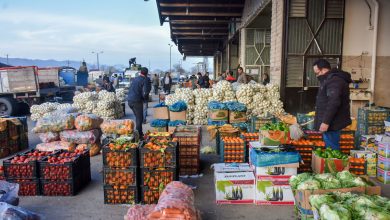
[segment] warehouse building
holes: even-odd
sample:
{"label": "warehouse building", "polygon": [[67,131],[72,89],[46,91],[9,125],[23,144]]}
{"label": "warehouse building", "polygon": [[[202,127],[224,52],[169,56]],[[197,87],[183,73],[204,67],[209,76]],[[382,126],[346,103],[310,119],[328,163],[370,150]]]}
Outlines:
{"label": "warehouse building", "polygon": [[232,0],[228,1],[220,0],[185,1],[181,0],[157,0],[159,14],[161,25],[166,21],[170,25],[172,41],[176,44],[183,56],[214,56],[214,71],[216,76],[228,69],[235,71],[239,65],[257,81],[261,81],[265,74],[269,74],[272,83],[280,85],[280,91],[287,112],[307,112],[313,110],[318,86],[318,81],[312,69],[312,63],[319,58],[327,58],[331,64],[351,73],[354,81],[351,87],[352,114],[356,115],[357,108],[371,102],[379,106],[390,107],[390,97],[386,86],[390,81],[390,75],[388,71],[390,63],[390,43],[386,40],[386,36],[390,36],[390,14],[385,12],[390,10],[390,1],[382,0]]}

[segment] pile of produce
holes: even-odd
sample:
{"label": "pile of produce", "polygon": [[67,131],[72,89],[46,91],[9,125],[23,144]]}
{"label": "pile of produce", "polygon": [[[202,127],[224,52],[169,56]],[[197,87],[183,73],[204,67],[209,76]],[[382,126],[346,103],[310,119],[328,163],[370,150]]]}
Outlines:
{"label": "pile of produce", "polygon": [[122,101],[120,102],[125,102],[126,100],[126,98],[127,94],[125,89],[123,88],[119,88],[115,90],[117,100]]}
{"label": "pile of produce", "polygon": [[316,155],[322,158],[330,158],[343,159],[348,159],[348,155],[342,153],[341,151],[337,150],[332,150],[331,148],[327,148],[324,150],[320,148],[317,148],[314,152]]}
{"label": "pile of produce", "polygon": [[212,97],[209,98],[209,101],[228,102],[231,101],[237,101],[235,91],[234,93],[233,87],[231,83],[225,80],[222,80],[217,83],[218,84],[213,85],[213,93]]}
{"label": "pile of produce", "polygon": [[361,177],[357,177],[348,171],[344,171],[334,174],[329,173],[319,174],[304,173],[292,176],[289,180],[290,186],[291,184],[292,189],[301,190],[305,190],[328,189],[334,189],[347,188],[370,185],[371,184]]}
{"label": "pile of produce", "polygon": [[94,92],[85,92],[78,94],[73,97],[73,106],[77,108],[79,112],[86,113],[92,113],[105,119],[112,119],[119,118],[123,117],[124,113],[121,105],[122,101],[118,99],[116,94],[112,92],[108,92],[104,90],[98,93]]}
{"label": "pile of produce", "polygon": [[184,101],[187,105],[187,112],[186,116],[187,120],[187,124],[192,124],[192,121],[194,117],[195,101],[194,95],[193,94],[193,90],[188,88],[180,88],[176,89],[174,94],[171,94],[167,96],[166,95],[165,104],[169,106],[174,104],[179,101]]}
{"label": "pile of produce", "polygon": [[317,211],[321,219],[331,219],[350,220],[354,219],[365,220],[385,220],[390,219],[390,199],[376,195],[369,196],[367,195],[363,195],[353,194],[349,192],[345,193],[334,192],[334,193],[325,194],[319,195],[310,195],[310,203]]}
{"label": "pile of produce", "polygon": [[31,114],[31,120],[36,121],[41,118],[48,116],[54,115],[61,115],[61,113],[70,113],[75,112],[78,110],[75,108],[70,104],[66,103],[62,104],[54,102],[46,102],[39,105],[35,105],[31,106],[30,110]]}
{"label": "pile of produce", "polygon": [[193,124],[198,125],[206,125],[207,123],[207,119],[208,107],[207,109],[208,104],[208,100],[212,95],[212,90],[210,89],[197,89],[199,90],[194,90],[193,92],[195,99],[195,104],[193,114]]}

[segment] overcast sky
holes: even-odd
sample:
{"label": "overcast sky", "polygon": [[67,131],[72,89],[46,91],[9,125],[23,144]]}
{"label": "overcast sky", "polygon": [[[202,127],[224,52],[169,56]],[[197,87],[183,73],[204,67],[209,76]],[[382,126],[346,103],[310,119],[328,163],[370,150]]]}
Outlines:
{"label": "overcast sky", "polygon": [[[100,56],[100,64],[114,65],[119,64],[128,65],[128,58],[137,57],[137,63],[148,66],[150,61],[151,69],[169,69],[169,43],[171,43],[168,23],[160,26],[156,4],[154,0],[145,1],[141,0],[13,0],[0,0],[0,57],[4,57],[6,53],[11,57],[36,59],[79,60],[83,59],[92,64],[96,63],[96,56],[90,52],[95,51],[105,51]],[[178,63],[182,57],[175,45],[172,49],[172,64]],[[195,64],[201,60],[198,58],[187,58],[183,65],[187,70]]]}

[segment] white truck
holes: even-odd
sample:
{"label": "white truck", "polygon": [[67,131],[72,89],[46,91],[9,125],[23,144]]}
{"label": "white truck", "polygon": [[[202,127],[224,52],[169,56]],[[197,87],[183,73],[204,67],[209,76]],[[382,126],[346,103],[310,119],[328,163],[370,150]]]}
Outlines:
{"label": "white truck", "polygon": [[17,114],[20,108],[19,103],[26,103],[30,106],[34,104],[52,100],[60,90],[59,86],[58,69],[50,68],[39,69],[35,66],[26,66],[22,67],[10,67],[0,68],[0,115],[12,115]]}

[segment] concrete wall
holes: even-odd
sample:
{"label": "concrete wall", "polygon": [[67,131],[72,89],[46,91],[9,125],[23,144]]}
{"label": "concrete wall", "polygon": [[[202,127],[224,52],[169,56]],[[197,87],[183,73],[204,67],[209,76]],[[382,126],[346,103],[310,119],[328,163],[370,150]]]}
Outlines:
{"label": "concrete wall", "polygon": [[[373,49],[373,33],[376,28],[378,28],[377,61],[375,69],[376,73],[374,97],[374,102],[380,106],[390,107],[390,92],[389,88],[390,82],[390,44],[389,40],[390,34],[390,1],[386,0],[378,0],[379,6],[379,23],[378,27],[373,27],[374,29],[370,30],[369,19],[369,9],[364,0],[346,0],[345,5],[345,20],[344,29],[343,52],[343,69],[352,73],[352,77],[355,79],[364,78],[371,80],[371,61]],[[368,0],[372,9],[372,25],[374,25],[374,7],[373,0]],[[367,82],[363,87],[370,84]]]}
{"label": "concrete wall", "polygon": [[271,30],[271,47],[270,70],[270,77],[271,83],[281,85],[282,65],[282,57],[283,35],[283,30],[284,26],[283,22],[284,10],[284,5],[283,1],[273,0],[272,3],[272,7]]}

